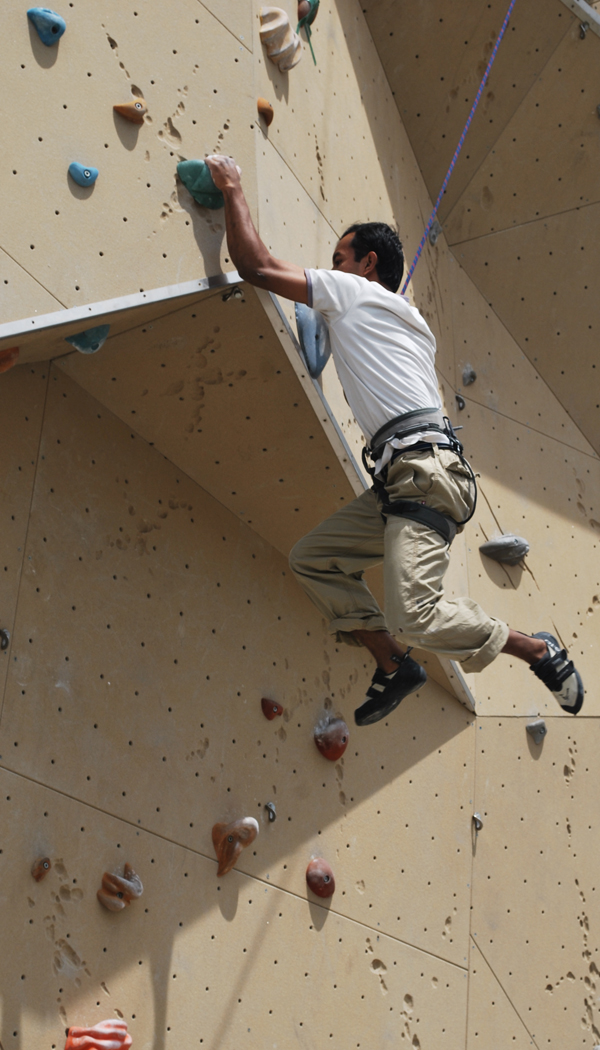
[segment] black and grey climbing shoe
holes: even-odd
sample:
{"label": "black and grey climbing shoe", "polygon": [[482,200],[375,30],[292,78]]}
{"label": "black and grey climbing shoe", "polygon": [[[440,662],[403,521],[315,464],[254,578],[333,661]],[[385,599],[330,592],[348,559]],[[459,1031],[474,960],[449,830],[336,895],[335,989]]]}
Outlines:
{"label": "black and grey climbing shoe", "polygon": [[391,713],[406,696],[425,684],[427,677],[425,670],[407,654],[412,650],[408,649],[404,656],[391,658],[400,665],[397,670],[388,674],[382,668],[377,668],[367,693],[367,700],[354,712],[355,722],[358,726],[370,725],[382,719]]}
{"label": "black and grey climbing shoe", "polygon": [[572,661],[568,660],[566,650],[562,648],[554,636],[546,632],[540,632],[531,636],[545,641],[549,651],[539,660],[531,665],[531,670],[547,687],[553,694],[563,710],[575,715],[581,710],[585,694],[582,680]]}

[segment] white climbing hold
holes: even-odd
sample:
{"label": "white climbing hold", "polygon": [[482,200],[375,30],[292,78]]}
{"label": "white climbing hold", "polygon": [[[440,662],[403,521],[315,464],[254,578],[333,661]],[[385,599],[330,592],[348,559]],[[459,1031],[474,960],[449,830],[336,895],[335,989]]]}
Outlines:
{"label": "white climbing hold", "polygon": [[302,56],[302,43],[298,34],[292,29],[287,13],[282,9],[275,7],[262,7],[260,13],[261,28],[260,35],[262,43],[266,46],[268,56],[278,67],[281,72],[286,72],[293,68],[300,60]]}
{"label": "white climbing hold", "polygon": [[530,548],[528,542],[523,538],[510,533],[501,536],[493,538],[480,546],[479,549],[481,553],[499,562],[505,562],[511,564],[516,564],[526,556]]}

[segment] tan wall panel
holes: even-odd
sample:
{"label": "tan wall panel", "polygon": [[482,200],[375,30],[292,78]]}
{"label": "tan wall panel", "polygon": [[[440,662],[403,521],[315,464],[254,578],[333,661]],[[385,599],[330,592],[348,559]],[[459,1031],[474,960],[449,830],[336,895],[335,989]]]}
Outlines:
{"label": "tan wall panel", "polygon": [[[452,6],[439,2],[414,9],[410,4],[369,0],[364,5],[369,26],[430,194],[436,198],[465,124],[509,4],[494,0],[484,6],[470,2]],[[442,220],[459,197],[572,23],[578,24],[563,2],[537,2],[516,6],[465,145],[440,209]]]}
{"label": "tan wall panel", "polygon": [[[600,481],[600,466],[596,460],[471,403],[460,416],[466,427],[462,434],[474,469],[481,472],[480,493],[475,517],[466,529],[470,594],[488,613],[509,623],[512,628],[529,633],[543,629],[559,636],[577,662],[588,688],[586,714],[596,714],[598,701],[593,684],[598,674],[595,618],[600,577],[596,570],[599,533],[590,526],[586,500],[593,500]],[[525,663],[502,655],[478,676],[477,696],[484,713],[562,713],[546,688],[534,679]],[[523,568],[501,565],[478,553],[480,544],[503,531],[525,536],[531,547]]]}
{"label": "tan wall panel", "polygon": [[469,994],[467,1050],[505,1050],[507,1045],[519,1050],[535,1045],[521,1019],[492,972],[476,945],[471,948],[469,983]]}
{"label": "tan wall panel", "polygon": [[[39,365],[35,367],[17,366],[0,378],[0,444],[2,448],[2,470],[0,474],[0,532],[2,539],[2,552],[0,556],[1,594],[0,627],[13,632],[29,519],[29,515],[36,472],[48,376],[47,366]],[[0,652],[0,711],[4,692],[5,680],[11,658],[11,649]]]}
{"label": "tan wall panel", "polygon": [[461,244],[456,254],[459,261],[589,442],[599,451],[600,373],[597,364],[597,345],[600,320],[597,298],[594,293],[594,276],[600,264],[598,228],[600,224],[600,206],[592,205],[581,210],[551,217],[519,228]]}
{"label": "tan wall panel", "polygon": [[[11,945],[11,966],[2,983],[1,1043],[19,1048],[63,1045],[65,1024],[92,1023],[116,1013],[127,1021],[137,1050],[162,1050],[176,1042],[228,1048],[259,1045],[338,1046],[402,1041],[411,1046],[464,1045],[467,972],[312,903],[235,871],[222,880],[215,879],[216,862],[9,773],[0,773],[3,828],[2,899],[6,915],[5,934]],[[144,881],[144,895],[122,914],[108,914],[94,896],[104,868],[119,870],[125,859],[133,863]],[[40,848],[50,856],[54,867],[37,886],[28,871]]]}
{"label": "tan wall panel", "polygon": [[0,285],[2,292],[2,301],[0,319],[0,323],[17,320],[25,316],[31,316],[61,309],[62,304],[52,296],[27,272],[4,252],[0,249]]}
{"label": "tan wall panel", "polygon": [[597,98],[600,81],[598,70],[600,55],[600,38],[591,32],[582,40],[576,21],[552,56],[547,65],[479,168],[445,222],[445,232],[450,244],[467,240],[597,201],[598,127]]}
{"label": "tan wall panel", "polygon": [[[134,17],[134,5],[82,6],[70,12],[68,29],[55,50],[46,48],[29,30],[24,10],[18,6],[7,12],[6,37],[11,49],[2,65],[4,95],[28,98],[27,120],[23,120],[23,106],[11,107],[5,131],[12,144],[0,166],[0,188],[10,203],[3,228],[2,247],[65,305],[72,306],[219,272],[225,261],[223,214],[200,209],[183,188],[176,188],[176,165],[179,158],[193,158],[221,148],[234,152],[243,169],[250,202],[255,205],[253,122],[255,110],[251,53],[196,0],[186,0],[166,23],[160,6],[144,4]],[[112,105],[130,99],[132,83],[144,93],[152,122],[137,128],[113,114]],[[72,160],[96,166],[101,172],[92,190],[80,189],[66,174]],[[31,195],[43,172],[43,192]]]}
{"label": "tan wall panel", "polygon": [[60,366],[177,465],[287,555],[298,538],[354,494],[263,309],[252,289],[247,287],[244,302],[231,298],[223,303],[221,291],[196,305],[115,338],[93,359],[72,355]]}
{"label": "tan wall panel", "polygon": [[598,809],[593,780],[598,741],[597,721],[548,719],[548,732],[541,747],[533,744],[525,729],[527,719],[483,719],[479,722],[476,800],[485,825],[477,837],[474,867],[473,934],[477,944],[518,1013],[524,1019],[536,1045],[574,1044],[591,1049],[598,1042],[597,976],[598,972],[596,868]]}
{"label": "tan wall panel", "polygon": [[[215,820],[256,814],[264,830],[254,850],[242,856],[240,868],[303,895],[305,866],[319,848],[333,865],[340,883],[334,909],[465,967],[467,955],[473,736],[466,711],[433,683],[405,703],[393,722],[367,731],[351,730],[351,748],[336,766],[321,758],[312,739],[314,726],[328,708],[341,712],[350,723],[373,670],[364,650],[336,645],[289,572],[285,560],[71,381],[56,373],[50,385],[39,478],[32,513],[0,742],[5,766],[211,857],[210,829]],[[283,720],[268,724],[259,708],[262,695],[279,700],[287,708]],[[279,819],[270,826],[263,805],[275,800]]]}

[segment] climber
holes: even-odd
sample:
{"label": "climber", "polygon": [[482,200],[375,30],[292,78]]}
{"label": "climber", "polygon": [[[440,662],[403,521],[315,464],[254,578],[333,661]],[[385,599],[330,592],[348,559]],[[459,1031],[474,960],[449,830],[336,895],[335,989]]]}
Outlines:
{"label": "climber", "polygon": [[[502,652],[527,662],[565,711],[577,714],[584,700],[583,681],[558,640],[548,632],[525,635],[486,613],[470,598],[445,599],[442,586],[452,540],[472,515],[476,493],[474,476],[451,426],[443,415],[435,372],[435,339],[422,316],[405,298],[396,294],[404,268],[403,252],[397,234],[382,222],[350,225],[334,248],[332,271],[308,269],[274,258],[260,239],[253,224],[234,161],[221,155],[206,159],[215,183],[224,196],[228,252],[243,281],[319,310],[328,323],[333,357],[346,398],[366,439],[374,487],[331,516],[296,544],[289,559],[293,572],[328,623],[337,640],[366,647],[378,664],[364,702],[354,714],[357,725],[371,724],[389,715],[405,697],[426,682],[426,671],[408,655],[413,645],[458,660],[466,672],[479,672]],[[384,561],[385,618],[363,579],[363,570]]]}

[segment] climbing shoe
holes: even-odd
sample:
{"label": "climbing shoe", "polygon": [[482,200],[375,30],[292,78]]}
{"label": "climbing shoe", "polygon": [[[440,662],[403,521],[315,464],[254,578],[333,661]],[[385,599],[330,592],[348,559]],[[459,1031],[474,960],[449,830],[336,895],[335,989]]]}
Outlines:
{"label": "climbing shoe", "polygon": [[542,639],[546,643],[548,651],[542,658],[530,666],[531,671],[541,680],[554,695],[563,710],[575,715],[581,710],[585,694],[582,680],[572,661],[567,659],[567,651],[562,648],[554,636],[546,632],[538,632],[531,637]]}
{"label": "climbing shoe", "polygon": [[409,656],[410,647],[402,657],[392,656],[392,660],[399,664],[398,670],[388,674],[382,668],[377,668],[367,693],[367,700],[354,712],[355,722],[358,726],[370,725],[384,718],[392,712],[406,696],[425,684],[427,677],[425,670]]}

